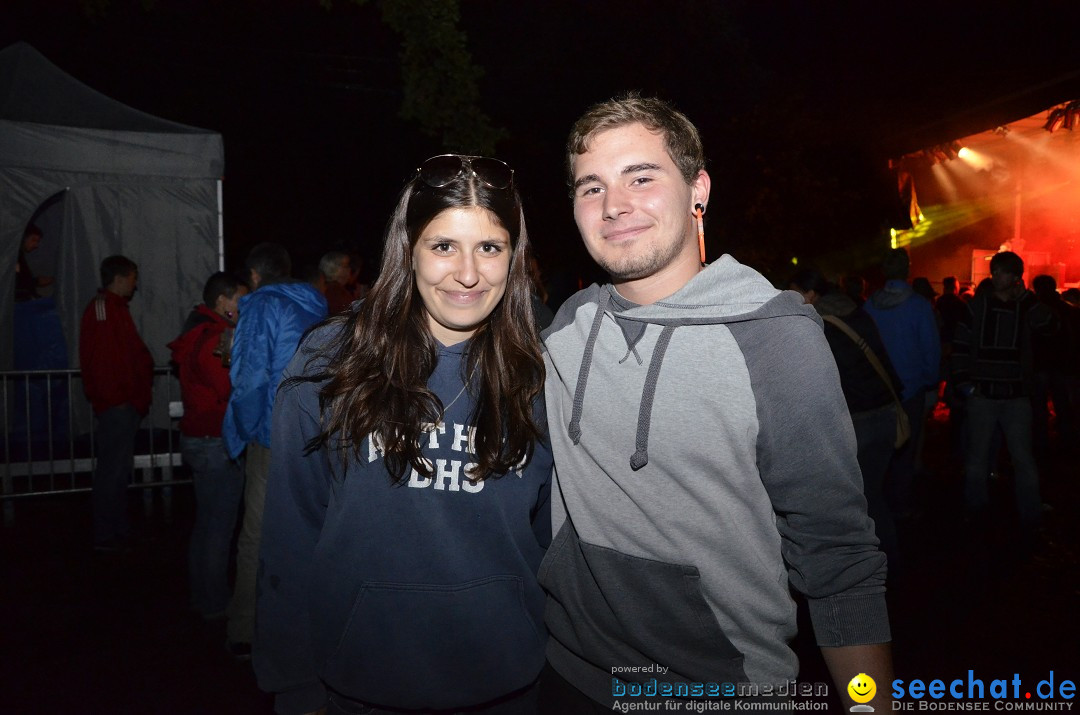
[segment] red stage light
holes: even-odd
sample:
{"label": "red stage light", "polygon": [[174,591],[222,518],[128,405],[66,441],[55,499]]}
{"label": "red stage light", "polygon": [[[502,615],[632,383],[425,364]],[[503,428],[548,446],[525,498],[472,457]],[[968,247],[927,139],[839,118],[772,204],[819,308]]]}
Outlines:
{"label": "red stage light", "polygon": [[1065,119],[1065,109],[1058,107],[1050,112],[1047,121],[1044,126],[1044,129],[1052,133],[1058,130],[1064,125]]}
{"label": "red stage light", "polygon": [[1063,128],[1070,130],[1074,129],[1080,121],[1080,101],[1074,101],[1066,107],[1064,115]]}

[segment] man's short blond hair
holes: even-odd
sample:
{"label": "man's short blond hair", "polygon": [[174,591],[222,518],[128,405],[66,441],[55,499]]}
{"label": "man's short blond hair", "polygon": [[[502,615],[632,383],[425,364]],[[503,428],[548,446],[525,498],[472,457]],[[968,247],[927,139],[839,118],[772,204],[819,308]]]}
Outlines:
{"label": "man's short blond hair", "polygon": [[574,124],[567,142],[566,165],[569,186],[574,184],[573,165],[575,157],[586,152],[591,139],[601,132],[620,127],[638,123],[650,130],[661,134],[667,151],[687,184],[691,184],[705,165],[703,147],[698,130],[690,120],[666,101],[653,97],[641,97],[637,92],[630,92],[613,99],[593,105]]}

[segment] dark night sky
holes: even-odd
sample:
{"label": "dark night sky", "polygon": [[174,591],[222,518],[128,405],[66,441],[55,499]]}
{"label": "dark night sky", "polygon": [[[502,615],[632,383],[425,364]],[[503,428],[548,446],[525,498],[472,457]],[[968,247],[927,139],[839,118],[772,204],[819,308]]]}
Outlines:
{"label": "dark night sky", "polygon": [[[764,270],[795,256],[878,240],[892,206],[885,159],[1029,114],[1080,94],[1077,3],[914,2],[910,3],[733,2],[674,0],[667,2],[505,2],[464,0],[461,20],[476,63],[483,68],[482,107],[508,134],[497,152],[516,168],[532,236],[547,267],[587,261],[576,237],[562,178],[562,148],[569,125],[587,105],[629,88],[670,98],[701,127],[715,185],[709,226],[710,254],[728,251]],[[340,0],[327,12],[314,0],[160,0],[149,12],[130,0],[113,0],[104,18],[88,20],[71,1],[5,0],[0,11],[0,47],[23,39],[65,70],[109,96],[161,117],[223,132],[226,150],[225,204],[227,255],[232,266],[254,241],[277,240],[313,256],[333,246],[356,244],[375,262],[381,231],[397,192],[420,159],[443,149],[396,116],[400,105],[398,38],[382,24],[374,2],[358,7]]]}

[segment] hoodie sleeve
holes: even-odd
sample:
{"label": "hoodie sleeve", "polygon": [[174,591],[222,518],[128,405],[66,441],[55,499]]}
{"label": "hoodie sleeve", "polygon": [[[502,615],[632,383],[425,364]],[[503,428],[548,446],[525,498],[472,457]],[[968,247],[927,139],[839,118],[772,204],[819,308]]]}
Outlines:
{"label": "hoodie sleeve", "polygon": [[256,441],[264,422],[270,418],[267,401],[278,317],[270,301],[257,292],[246,297],[241,306],[240,317],[235,330],[230,369],[231,393],[223,430],[230,456],[236,458],[250,441]]}
{"label": "hoodie sleeve", "polygon": [[[260,548],[253,664],[260,688],[276,694],[275,712],[285,715],[315,711],[325,705],[325,691],[316,673],[312,652],[308,610],[311,561],[322,529],[331,490],[330,468],[324,450],[305,455],[305,445],[320,429],[316,385],[302,382],[279,391],[273,412],[272,429],[272,460],[268,480]],[[302,358],[299,354],[291,367],[296,368]]]}
{"label": "hoodie sleeve", "polygon": [[774,509],[791,584],[806,596],[819,646],[842,646],[886,642],[891,639],[884,596],[886,564],[866,511],[854,432],[839,382],[838,372],[821,329],[803,317],[779,318],[767,328],[759,320],[730,326],[742,349],[753,386],[759,425],[757,443],[759,472]]}

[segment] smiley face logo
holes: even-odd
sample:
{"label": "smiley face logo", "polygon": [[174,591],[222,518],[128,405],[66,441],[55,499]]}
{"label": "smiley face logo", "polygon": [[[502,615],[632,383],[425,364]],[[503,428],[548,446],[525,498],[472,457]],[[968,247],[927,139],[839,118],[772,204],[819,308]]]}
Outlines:
{"label": "smiley face logo", "polygon": [[872,678],[864,673],[860,673],[850,680],[847,689],[848,693],[852,700],[858,703],[863,704],[872,700],[876,693],[876,683]]}

